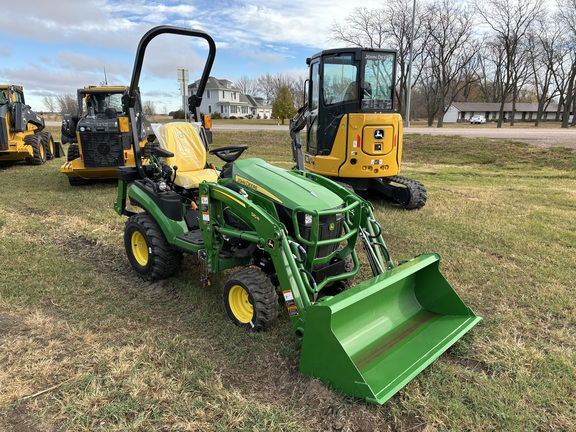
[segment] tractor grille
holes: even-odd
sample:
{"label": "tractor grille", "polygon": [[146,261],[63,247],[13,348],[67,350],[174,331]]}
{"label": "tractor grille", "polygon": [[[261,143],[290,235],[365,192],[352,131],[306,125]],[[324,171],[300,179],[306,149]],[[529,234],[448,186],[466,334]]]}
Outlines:
{"label": "tractor grille", "polygon": [[104,167],[115,167],[124,165],[123,149],[119,139],[119,134],[115,132],[94,132],[86,133],[80,133],[80,138],[82,147],[82,151],[85,167],[95,168]]}
{"label": "tractor grille", "polygon": [[[326,216],[321,216],[319,223],[319,236],[318,240],[322,240],[335,239],[342,236],[343,228],[343,217],[337,218],[337,215],[330,215]],[[339,247],[339,243],[334,243],[319,247],[317,251],[316,258],[322,258],[327,256]],[[303,223],[303,221],[299,221],[299,230],[303,238],[310,240],[311,228]]]}
{"label": "tractor grille", "polygon": [[[319,226],[319,238],[316,240],[326,240],[340,238],[343,234],[344,214],[334,214],[320,217]],[[295,232],[291,211],[285,207],[277,204],[276,206],[279,217],[281,221],[287,228],[290,236],[295,237]],[[305,223],[305,215],[301,212],[298,216],[298,226],[300,234],[305,240],[310,240],[311,231],[311,227]],[[327,256],[339,247],[339,242],[325,245],[318,248],[315,258],[322,258]]]}

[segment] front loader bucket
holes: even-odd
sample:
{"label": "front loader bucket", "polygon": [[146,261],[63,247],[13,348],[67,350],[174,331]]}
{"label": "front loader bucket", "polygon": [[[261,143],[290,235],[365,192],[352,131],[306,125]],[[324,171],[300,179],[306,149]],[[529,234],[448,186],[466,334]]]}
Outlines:
{"label": "front loader bucket", "polygon": [[300,366],[302,372],[328,383],[334,388],[347,394],[381,404],[385,402],[481,320],[462,301],[439,271],[439,255],[426,253],[396,267],[390,271],[362,283],[334,297],[327,298],[307,308]]}

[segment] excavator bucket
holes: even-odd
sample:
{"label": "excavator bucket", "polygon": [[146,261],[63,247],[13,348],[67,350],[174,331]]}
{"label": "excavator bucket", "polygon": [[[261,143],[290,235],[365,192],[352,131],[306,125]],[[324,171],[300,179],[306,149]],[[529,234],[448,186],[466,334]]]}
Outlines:
{"label": "excavator bucket", "polygon": [[461,300],[439,270],[439,256],[435,254],[424,254],[404,263],[381,275],[377,276],[333,297],[329,297],[307,308],[305,331],[302,343],[300,370],[305,374],[316,377],[342,392],[375,403],[384,403],[481,320]]}

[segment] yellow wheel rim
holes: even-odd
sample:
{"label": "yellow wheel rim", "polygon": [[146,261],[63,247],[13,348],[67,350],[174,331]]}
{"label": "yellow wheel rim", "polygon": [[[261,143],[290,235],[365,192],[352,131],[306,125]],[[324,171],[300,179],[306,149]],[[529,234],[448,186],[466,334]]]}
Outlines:
{"label": "yellow wheel rim", "polygon": [[51,139],[49,142],[49,146],[50,154],[54,155],[55,151],[54,141]]}
{"label": "yellow wheel rim", "polygon": [[139,231],[135,231],[132,235],[131,240],[132,253],[138,264],[144,267],[148,264],[149,255],[148,251],[148,247],[145,239],[143,235]]}
{"label": "yellow wheel rim", "polygon": [[234,285],[230,290],[228,296],[228,300],[231,311],[236,318],[239,322],[247,324],[252,320],[254,311],[253,306],[250,302],[248,293],[242,286],[238,285]]}
{"label": "yellow wheel rim", "polygon": [[39,151],[41,159],[44,159],[45,153],[45,149],[43,144],[40,144],[39,147]]}

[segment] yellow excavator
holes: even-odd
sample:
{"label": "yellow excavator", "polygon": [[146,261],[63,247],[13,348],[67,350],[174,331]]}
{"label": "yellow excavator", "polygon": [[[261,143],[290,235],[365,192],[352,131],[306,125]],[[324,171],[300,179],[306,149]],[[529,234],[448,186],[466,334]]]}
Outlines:
{"label": "yellow excavator", "polygon": [[[407,209],[418,209],[425,205],[428,195],[423,184],[415,180],[399,176],[402,158],[403,130],[402,116],[394,111],[394,90],[396,63],[396,51],[362,48],[341,48],[322,51],[307,59],[309,78],[306,82],[306,103],[290,122],[293,157],[298,169],[320,174],[347,185],[357,192],[373,197],[381,197]],[[302,144],[301,131],[306,128],[306,144]]]}

